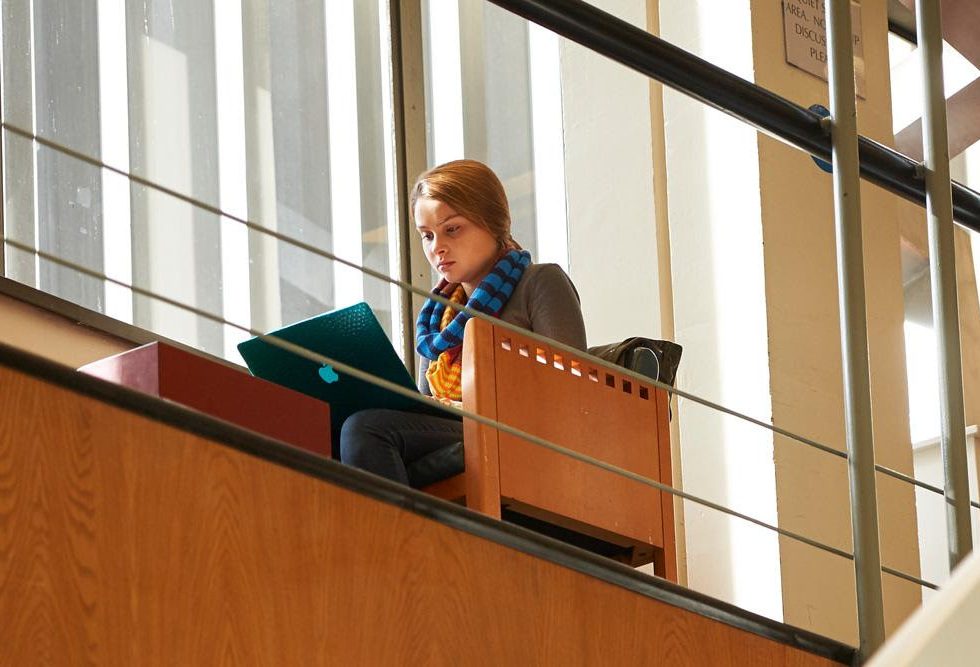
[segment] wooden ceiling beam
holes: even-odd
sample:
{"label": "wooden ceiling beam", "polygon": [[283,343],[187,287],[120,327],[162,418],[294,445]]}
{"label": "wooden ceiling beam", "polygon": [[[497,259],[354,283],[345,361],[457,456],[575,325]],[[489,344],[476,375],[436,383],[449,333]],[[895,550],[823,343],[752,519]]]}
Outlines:
{"label": "wooden ceiling beam", "polygon": [[[976,79],[947,100],[947,116],[949,147],[949,155],[952,160],[980,139],[980,79]],[[913,159],[919,161],[923,160],[922,135],[922,123],[920,118],[895,134],[896,149]]]}

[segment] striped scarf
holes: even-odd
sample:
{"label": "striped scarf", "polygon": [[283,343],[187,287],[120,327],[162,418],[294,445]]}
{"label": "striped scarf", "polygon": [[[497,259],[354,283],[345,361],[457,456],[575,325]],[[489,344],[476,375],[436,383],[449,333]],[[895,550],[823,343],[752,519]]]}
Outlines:
{"label": "striped scarf", "polygon": [[[464,327],[470,316],[463,312],[457,312],[429,298],[422,309],[417,320],[416,335],[418,353],[432,362],[425,373],[432,395],[438,399],[459,401],[462,397],[461,382],[461,356]],[[448,283],[445,279],[440,280],[433,291],[454,303],[465,304],[475,310],[495,316],[499,315],[530,262],[530,253],[526,251],[511,250],[504,254],[491,271],[480,283],[468,300],[461,285]]]}

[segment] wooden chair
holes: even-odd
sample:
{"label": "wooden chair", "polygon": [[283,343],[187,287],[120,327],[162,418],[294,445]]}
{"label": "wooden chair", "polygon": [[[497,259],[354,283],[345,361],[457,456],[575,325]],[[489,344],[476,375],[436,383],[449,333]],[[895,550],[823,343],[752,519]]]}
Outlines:
{"label": "wooden chair", "polygon": [[[472,319],[466,327],[463,350],[463,407],[570,449],[670,485],[672,481],[668,427],[668,397],[663,389],[656,389],[481,320]],[[465,473],[428,486],[424,490],[444,498],[464,502],[466,506],[492,516],[542,526],[612,546],[620,558],[635,566],[653,561],[656,574],[677,581],[672,496],[652,487],[574,459],[470,420],[464,420]]]}

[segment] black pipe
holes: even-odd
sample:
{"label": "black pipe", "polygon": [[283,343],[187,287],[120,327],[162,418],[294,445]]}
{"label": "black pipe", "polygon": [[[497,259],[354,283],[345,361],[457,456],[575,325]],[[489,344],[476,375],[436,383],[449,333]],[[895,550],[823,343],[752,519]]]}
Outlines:
{"label": "black pipe", "polygon": [[[831,160],[831,139],[824,131],[816,114],[766,89],[751,83],[581,0],[488,0],[503,8],[721,111],[740,119],[769,135],[787,142],[821,159]],[[859,153],[862,177],[921,206],[925,205],[925,186],[916,162],[900,153],[864,137],[859,137]],[[980,233],[980,194],[958,183],[952,182],[952,195],[955,220],[964,227]]]}

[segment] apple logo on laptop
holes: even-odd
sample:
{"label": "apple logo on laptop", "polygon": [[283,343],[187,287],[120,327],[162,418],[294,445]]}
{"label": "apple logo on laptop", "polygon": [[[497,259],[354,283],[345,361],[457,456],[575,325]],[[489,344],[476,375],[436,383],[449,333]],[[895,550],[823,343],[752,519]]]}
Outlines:
{"label": "apple logo on laptop", "polygon": [[328,364],[326,364],[320,368],[318,372],[321,379],[327,384],[331,384],[339,380],[339,376],[333,368]]}

